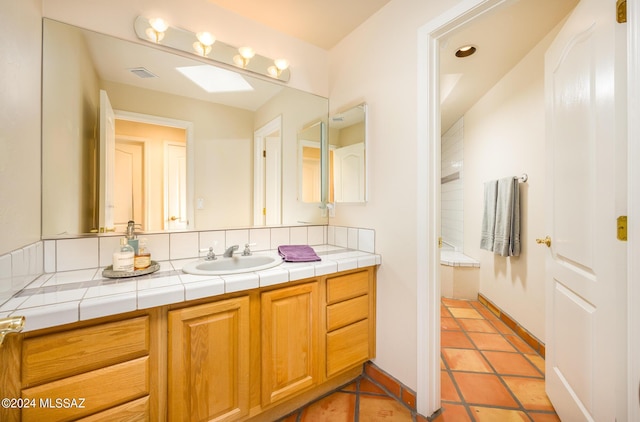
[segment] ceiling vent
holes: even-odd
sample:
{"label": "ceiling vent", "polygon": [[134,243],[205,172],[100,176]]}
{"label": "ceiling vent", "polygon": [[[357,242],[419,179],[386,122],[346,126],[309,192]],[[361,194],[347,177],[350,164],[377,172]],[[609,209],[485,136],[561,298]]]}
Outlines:
{"label": "ceiling vent", "polygon": [[133,68],[128,70],[140,78],[146,79],[147,78],[156,78],[157,76],[148,70],[143,67],[139,67],[137,68]]}

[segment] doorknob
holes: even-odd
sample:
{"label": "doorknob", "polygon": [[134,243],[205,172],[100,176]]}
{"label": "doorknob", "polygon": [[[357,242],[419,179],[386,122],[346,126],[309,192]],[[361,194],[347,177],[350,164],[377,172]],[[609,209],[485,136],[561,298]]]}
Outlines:
{"label": "doorknob", "polygon": [[551,238],[548,236],[547,236],[543,239],[540,238],[536,239],[536,243],[540,244],[544,244],[548,247],[552,246],[551,245]]}
{"label": "doorknob", "polygon": [[171,221],[176,221],[177,219],[177,217],[173,216],[171,217],[170,218]]}

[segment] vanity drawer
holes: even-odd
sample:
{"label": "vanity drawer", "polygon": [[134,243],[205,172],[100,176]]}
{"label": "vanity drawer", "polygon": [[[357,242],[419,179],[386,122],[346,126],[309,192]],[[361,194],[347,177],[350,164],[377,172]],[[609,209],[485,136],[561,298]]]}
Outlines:
{"label": "vanity drawer", "polygon": [[327,376],[330,377],[341,371],[362,363],[369,359],[369,320],[366,319],[361,321],[347,326],[327,334]]}
{"label": "vanity drawer", "polygon": [[365,270],[360,272],[353,273],[327,279],[327,303],[331,304],[337,302],[363,295],[368,293],[369,287],[369,272]]}
{"label": "vanity drawer", "polygon": [[355,298],[340,302],[327,306],[327,330],[332,331],[363,319],[367,318],[369,314],[369,295],[364,295]]}
{"label": "vanity drawer", "polygon": [[25,387],[74,375],[149,354],[149,316],[141,316],[136,318],[108,323],[25,339],[23,344],[22,363],[22,385]]}
{"label": "vanity drawer", "polygon": [[[144,357],[34,387],[22,390],[22,397],[36,402],[37,406],[33,408],[26,408],[22,410],[22,421],[26,422],[70,420],[89,415],[117,406],[148,395],[150,390],[149,379],[149,357]],[[75,405],[56,407],[56,399],[76,400]],[[42,405],[42,400],[52,399],[50,405]]]}
{"label": "vanity drawer", "polygon": [[149,409],[149,396],[144,397],[133,401],[78,420],[78,422],[146,422],[151,421]]}

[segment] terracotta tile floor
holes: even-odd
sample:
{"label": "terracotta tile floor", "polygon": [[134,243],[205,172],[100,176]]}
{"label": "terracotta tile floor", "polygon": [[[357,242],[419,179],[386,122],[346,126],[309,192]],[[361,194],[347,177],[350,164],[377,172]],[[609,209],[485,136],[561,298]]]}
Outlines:
{"label": "terracotta tile floor", "polygon": [[[433,422],[507,422],[514,421],[543,422],[560,421],[544,391],[544,360],[483,305],[476,301],[456,300],[443,298],[441,312],[441,387],[442,409]],[[357,380],[285,417],[279,422],[381,422],[385,421],[404,422],[425,421],[402,403],[394,399],[382,388],[363,374]]]}
{"label": "terracotta tile floor", "polygon": [[441,386],[442,412],[433,420],[436,422],[495,421],[560,421],[544,391],[544,360],[480,302],[442,298],[441,314]]}

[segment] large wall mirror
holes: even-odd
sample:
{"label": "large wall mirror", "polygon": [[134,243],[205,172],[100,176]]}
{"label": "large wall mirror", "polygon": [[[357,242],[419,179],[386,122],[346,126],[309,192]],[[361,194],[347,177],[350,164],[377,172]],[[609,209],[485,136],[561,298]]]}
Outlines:
{"label": "large wall mirror", "polygon": [[367,134],[367,105],[363,103],[331,115],[329,122],[329,132],[328,136],[329,150],[328,168],[329,180],[328,202],[362,203],[367,201],[367,163],[366,156]]}
{"label": "large wall mirror", "polygon": [[327,224],[318,205],[299,200],[298,135],[310,121],[328,121],[328,100],[263,78],[249,76],[244,72],[220,67],[191,55],[171,52],[161,47],[130,42],[50,20],[43,19],[43,157],[42,238],[110,231],[122,232],[128,220],[133,219],[142,231],[152,232],[184,229],[203,230],[270,225]]}

